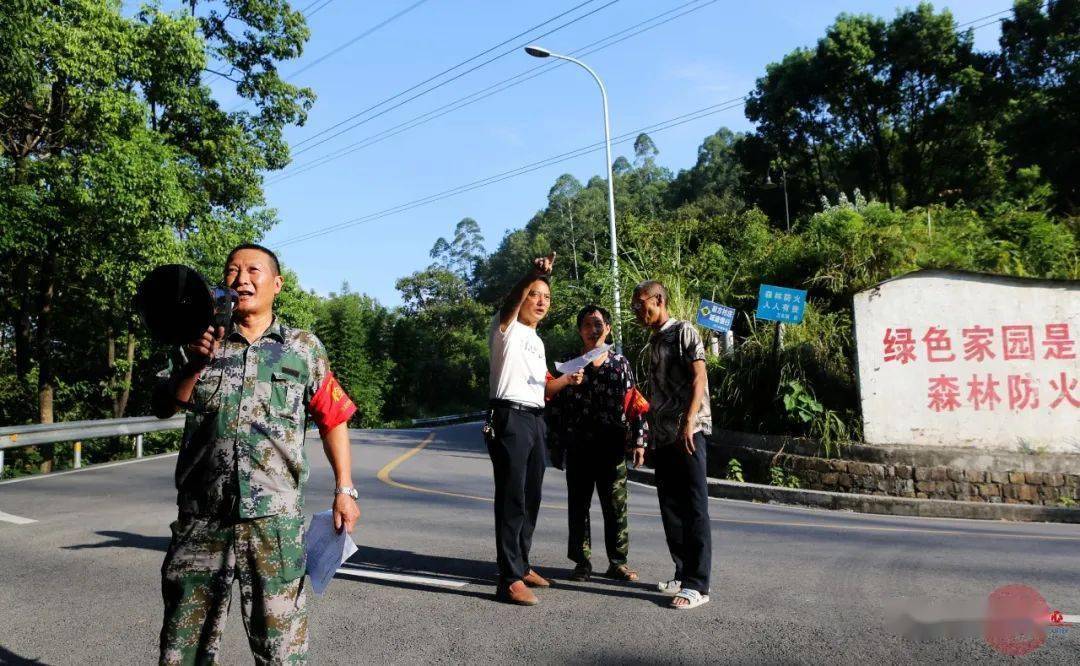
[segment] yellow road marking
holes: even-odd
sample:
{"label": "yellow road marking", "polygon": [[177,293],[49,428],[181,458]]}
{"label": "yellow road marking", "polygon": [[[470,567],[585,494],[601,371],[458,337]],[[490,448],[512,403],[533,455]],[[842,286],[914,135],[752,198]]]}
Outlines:
{"label": "yellow road marking", "polygon": [[416,446],[388,463],[377,472],[377,479],[393,487],[417,492],[458,497],[482,501],[493,502],[493,498],[489,498],[420,487],[399,482],[391,478],[391,473],[400,465],[418,454],[435,439],[435,433],[432,432]]}
{"label": "yellow road marking", "polygon": [[[807,528],[877,532],[918,533],[955,536],[978,536],[994,538],[1006,538],[1073,541],[1080,541],[1080,536],[1024,534],[1000,532],[968,532],[960,530],[830,524],[789,521],[770,521],[723,518],[710,518],[712,523]],[[397,488],[416,492],[463,498],[493,503],[493,498],[428,488],[402,483],[393,479],[390,474],[402,464],[419,454],[436,438],[433,431],[416,446],[388,463],[378,471],[377,478],[384,483]],[[629,511],[630,515],[653,517],[659,517],[660,513]],[[566,509],[564,505],[543,503],[542,508]]]}

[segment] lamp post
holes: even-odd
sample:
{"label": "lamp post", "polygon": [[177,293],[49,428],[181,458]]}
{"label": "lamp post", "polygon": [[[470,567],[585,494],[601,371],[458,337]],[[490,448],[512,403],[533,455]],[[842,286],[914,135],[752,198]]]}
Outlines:
{"label": "lamp post", "polygon": [[[779,165],[781,173],[781,181],[783,190],[785,207],[785,219],[787,231],[791,232],[789,212],[788,197],[786,182],[786,172],[782,164]],[[773,189],[777,187],[777,185],[771,181],[770,169],[767,169],[765,182],[763,186],[764,189]]]}
{"label": "lamp post", "polygon": [[614,336],[616,353],[622,353],[621,322],[621,306],[618,270],[617,245],[614,199],[610,129],[607,94],[604,84],[595,71],[584,63],[572,57],[555,53],[536,45],[530,45],[525,48],[526,53],[534,57],[543,58],[552,57],[576,64],[585,69],[595,80],[599,86],[602,97],[606,153],[606,165],[608,192],[608,207],[611,265],[614,293]]}

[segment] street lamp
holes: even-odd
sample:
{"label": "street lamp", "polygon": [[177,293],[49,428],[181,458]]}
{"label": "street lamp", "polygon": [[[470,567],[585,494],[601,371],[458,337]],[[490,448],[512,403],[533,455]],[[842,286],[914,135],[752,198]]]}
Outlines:
{"label": "street lamp", "polygon": [[613,181],[610,128],[607,96],[605,86],[596,72],[583,62],[571,57],[552,52],[542,47],[535,45],[525,47],[526,53],[533,57],[544,58],[551,57],[574,63],[585,69],[597,82],[602,96],[606,153],[606,164],[608,191],[608,208],[611,263],[614,291],[614,328],[615,348],[617,353],[622,353],[621,324],[621,306],[618,270],[617,247]]}
{"label": "street lamp", "polygon": [[[785,217],[787,232],[791,231],[790,223],[786,175],[786,171],[781,163],[779,166],[781,173],[781,181],[784,195],[785,211]],[[767,190],[774,189],[778,186],[771,180],[770,170],[767,168],[765,181],[762,187]]]}

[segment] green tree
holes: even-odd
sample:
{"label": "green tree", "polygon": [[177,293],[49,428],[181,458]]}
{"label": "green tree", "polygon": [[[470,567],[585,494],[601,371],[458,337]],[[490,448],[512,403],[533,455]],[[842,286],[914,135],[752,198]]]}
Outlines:
{"label": "green tree", "polygon": [[[188,2],[187,11],[167,12],[152,4],[133,16],[122,16],[120,2],[17,0],[4,9],[0,27],[0,181],[0,259],[11,268],[0,316],[12,330],[16,382],[35,385],[37,421],[50,422],[67,408],[74,414],[94,391],[70,394],[71,385],[102,386],[112,415],[125,412],[140,355],[130,303],[143,267],[164,260],[184,260],[215,276],[230,244],[259,238],[276,220],[261,196],[262,172],[283,167],[289,156],[281,134],[287,125],[302,123],[313,94],[285,83],[276,74],[276,62],[297,56],[308,34],[301,15],[279,0],[229,0],[197,11],[202,3]],[[224,112],[201,81],[208,70],[208,51],[224,64],[240,95],[255,101],[255,112]],[[57,405],[58,391],[73,398]]]}
{"label": "green tree", "polygon": [[578,234],[574,222],[574,200],[582,191],[581,183],[570,174],[562,174],[548,192],[549,209],[555,209],[562,216],[568,228],[568,236],[570,243],[574,279],[579,280],[578,254],[577,241]]}
{"label": "green tree", "polygon": [[468,216],[457,223],[452,240],[448,241],[442,237],[437,239],[429,254],[438,266],[455,273],[463,279],[470,279],[477,265],[487,256],[483,246],[483,237],[478,223]]}
{"label": "green tree", "polygon": [[727,128],[721,128],[705,139],[698,149],[696,164],[691,168],[680,172],[673,182],[670,191],[670,203],[675,207],[707,195],[741,198],[741,182],[744,176],[744,170],[735,146],[742,140],[742,136],[734,133]]}
{"label": "green tree", "polygon": [[1048,3],[1037,0],[1019,0],[1015,5],[1013,17],[1002,22],[1000,58],[1003,82],[1009,96],[1005,122],[1001,135],[1017,168],[1037,166],[1052,185],[1055,192],[1053,203],[1057,210],[1075,215],[1080,206],[1080,156],[1080,0],[1056,0]]}
{"label": "green tree", "polygon": [[395,364],[386,354],[385,328],[388,312],[372,298],[351,292],[346,284],[342,290],[319,303],[316,308],[314,331],[326,348],[336,377],[359,409],[349,423],[356,427],[380,427],[384,422],[384,408]]}
{"label": "green tree", "polygon": [[[758,124],[759,153],[784,160],[793,181],[810,186],[795,194],[794,208],[804,211],[823,195],[857,188],[891,205],[911,206],[937,202],[986,201],[1000,194],[1004,176],[1000,145],[992,138],[1000,116],[992,110],[993,60],[974,51],[971,32],[959,33],[949,11],[937,13],[925,2],[914,9],[901,11],[891,22],[867,15],[840,15],[814,49],[798,49],[769,67],[746,103],[747,116]],[[764,173],[760,157],[752,170]]]}

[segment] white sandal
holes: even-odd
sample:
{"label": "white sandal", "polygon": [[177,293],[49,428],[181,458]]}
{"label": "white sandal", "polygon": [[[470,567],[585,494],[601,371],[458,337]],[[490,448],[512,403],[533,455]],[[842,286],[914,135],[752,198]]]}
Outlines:
{"label": "white sandal", "polygon": [[[705,604],[709,602],[709,596],[700,594],[697,590],[689,589],[682,589],[672,600],[670,607],[681,610],[689,610]],[[676,600],[681,598],[686,600],[687,604],[676,605]]]}
{"label": "white sandal", "polygon": [[677,594],[682,588],[681,581],[675,579],[664,582],[657,583],[657,589],[661,592],[672,595]]}

